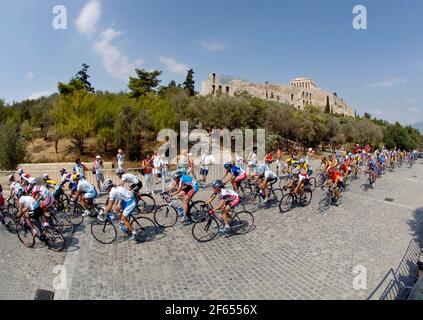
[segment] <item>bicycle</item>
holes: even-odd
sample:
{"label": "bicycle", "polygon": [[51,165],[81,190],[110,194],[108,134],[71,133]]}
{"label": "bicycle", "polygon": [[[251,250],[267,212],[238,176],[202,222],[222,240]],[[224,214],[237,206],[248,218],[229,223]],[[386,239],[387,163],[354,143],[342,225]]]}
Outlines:
{"label": "bicycle", "polygon": [[294,193],[294,187],[290,188],[290,192],[284,195],[282,199],[280,200],[279,205],[279,209],[280,213],[285,213],[289,212],[292,208],[298,204],[302,207],[306,207],[306,206],[310,205],[312,198],[312,192],[309,184],[305,184],[304,187],[304,193],[302,194]]}
{"label": "bicycle", "polygon": [[[223,224],[223,217],[222,219],[217,216],[216,213],[211,213],[212,206],[208,205],[204,205],[202,208],[204,218],[199,221],[195,222],[192,229],[192,234],[195,240],[201,243],[212,241],[219,233]],[[254,216],[250,212],[246,211],[242,211],[236,212],[234,208],[230,210],[231,217],[229,222],[231,234],[242,235],[246,234],[251,231],[254,225]]]}
{"label": "bicycle", "polygon": [[10,199],[8,199],[7,202],[7,207],[3,207],[0,211],[0,223],[3,224],[10,233],[15,233],[16,229],[16,215],[18,212],[15,202]]}
{"label": "bicycle", "polygon": [[[366,193],[369,189],[373,189],[374,185],[374,180],[373,173],[369,173],[368,176],[368,177],[365,183],[361,185],[361,189],[363,189]],[[367,173],[366,174],[367,176]]]}
{"label": "bicycle", "polygon": [[245,211],[246,210],[250,210],[251,212],[255,212],[265,206],[265,207],[269,208],[276,203],[279,203],[280,199],[282,199],[283,195],[283,190],[278,188],[274,189],[273,186],[276,182],[275,182],[270,185],[268,192],[269,196],[268,202],[264,203],[265,197],[264,191],[262,189],[257,183],[254,186],[254,191],[249,194],[241,203]]}
{"label": "bicycle", "polygon": [[[319,212],[323,212],[328,210],[332,204],[336,204],[338,207],[342,202],[342,197],[339,199],[337,199],[335,193],[332,188],[332,187],[329,186],[324,198],[320,201],[319,200],[318,208]],[[325,187],[323,186],[321,188],[323,191]]]}
{"label": "bicycle", "polygon": [[157,208],[156,201],[153,196],[152,196],[148,194],[139,194],[135,192],[134,193],[137,203],[136,211],[140,214],[145,214],[154,212]]}
{"label": "bicycle", "polygon": [[38,237],[40,241],[45,242],[50,250],[57,252],[63,251],[65,247],[65,240],[63,234],[53,226],[46,226],[38,220],[34,221],[34,225],[38,230],[38,232],[30,227],[27,222],[23,215],[16,224],[16,233],[19,239],[24,246],[28,248],[34,248],[36,241],[34,240]]}
{"label": "bicycle", "polygon": [[[162,193],[161,195],[166,204],[158,207],[154,213],[154,220],[156,224],[160,227],[164,228],[168,228],[173,227],[181,216],[178,212],[178,209],[181,208],[180,199],[175,199],[171,197],[168,193]],[[205,205],[205,201],[195,201],[195,202],[191,200],[188,207],[187,217],[188,217],[194,222],[195,222],[201,219],[201,205]]]}
{"label": "bicycle", "polygon": [[[118,232],[117,232],[117,226],[120,220],[117,214],[112,211],[107,216],[103,222],[97,219],[93,220],[91,224],[91,234],[93,235],[94,239],[103,244],[107,245],[111,244],[116,241]],[[153,240],[156,236],[158,232],[157,227],[154,221],[149,218],[141,216],[135,217],[132,213],[128,218],[130,223],[132,227],[136,232],[135,240],[138,242],[149,242]],[[122,225],[118,227],[121,232],[126,234],[129,238],[128,230]]]}

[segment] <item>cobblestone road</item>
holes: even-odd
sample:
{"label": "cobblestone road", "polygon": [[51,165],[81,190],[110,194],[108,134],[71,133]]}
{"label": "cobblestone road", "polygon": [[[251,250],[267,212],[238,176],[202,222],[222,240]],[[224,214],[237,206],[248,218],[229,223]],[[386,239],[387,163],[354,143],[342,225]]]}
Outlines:
{"label": "cobblestone road", "polygon": [[[366,193],[359,188],[364,179],[353,183],[351,191],[344,196],[343,204],[338,208],[332,208],[324,214],[318,213],[317,203],[323,196],[321,189],[315,192],[312,206],[305,208],[298,208],[284,216],[275,209],[255,213],[256,227],[250,234],[225,239],[221,238],[207,244],[198,244],[192,237],[190,227],[176,226],[161,233],[152,243],[142,244],[122,241],[109,246],[102,245],[93,239],[88,226],[77,231],[70,240],[71,244],[67,252],[60,254],[49,252],[44,248],[26,249],[19,243],[17,238],[0,229],[0,299],[33,299],[37,288],[53,290],[54,266],[64,265],[66,270],[67,290],[56,290],[56,299],[365,299],[388,271],[398,265],[413,235],[421,239],[423,223],[422,214],[419,208],[423,207],[423,190],[421,186],[423,175],[423,165],[419,163],[412,170],[404,167],[386,175],[376,184],[375,189]],[[353,267],[361,265],[367,269],[367,290],[353,290]],[[394,202],[386,202],[385,198],[393,198]],[[200,197],[205,198],[206,194],[202,193]]]}

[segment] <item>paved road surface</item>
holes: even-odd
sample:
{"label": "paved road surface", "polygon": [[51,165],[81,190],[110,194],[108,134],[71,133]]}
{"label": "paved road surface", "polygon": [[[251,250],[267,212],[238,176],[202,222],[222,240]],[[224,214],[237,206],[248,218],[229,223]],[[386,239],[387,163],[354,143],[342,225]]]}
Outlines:
{"label": "paved road surface", "polygon": [[[21,245],[16,237],[0,229],[0,299],[33,299],[37,288],[53,290],[54,267],[63,264],[66,268],[67,290],[56,290],[56,299],[328,299],[365,299],[388,271],[399,264],[412,237],[416,235],[422,245],[423,225],[422,212],[416,209],[423,207],[423,190],[421,186],[423,175],[423,165],[419,164],[412,169],[401,168],[384,176],[373,189],[366,193],[359,188],[364,179],[354,183],[350,192],[345,195],[342,206],[331,209],[323,215],[318,213],[317,203],[323,196],[322,190],[316,191],[312,205],[307,208],[299,208],[283,216],[275,209],[255,213],[257,228],[247,235],[227,239],[221,238],[206,244],[199,244],[191,237],[191,227],[177,226],[160,234],[153,243],[144,244],[123,241],[107,247],[94,240],[88,228],[83,228],[73,235],[68,252],[59,254],[48,252],[45,248],[27,249]],[[367,271],[367,290],[353,290],[353,267],[363,265]],[[385,198],[393,198],[394,202],[386,202]],[[207,194],[201,193],[200,198],[206,198]]]}

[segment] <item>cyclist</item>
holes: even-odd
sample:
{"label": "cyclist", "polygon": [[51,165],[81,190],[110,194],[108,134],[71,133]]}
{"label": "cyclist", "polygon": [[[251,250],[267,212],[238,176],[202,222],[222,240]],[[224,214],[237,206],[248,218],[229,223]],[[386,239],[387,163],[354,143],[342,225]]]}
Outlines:
{"label": "cyclist", "polygon": [[46,187],[38,185],[36,185],[32,188],[31,193],[31,195],[39,204],[42,210],[44,211],[48,210],[51,206],[53,206],[55,200],[53,196]]}
{"label": "cyclist", "polygon": [[[247,179],[247,175],[245,171],[241,168],[235,165],[231,162],[228,162],[224,164],[224,168],[226,171],[224,177],[220,180],[225,182],[223,183],[226,184],[230,181],[233,188],[236,193],[237,191],[238,193],[241,182]],[[226,182],[225,179],[229,174],[229,178]]]}
{"label": "cyclist", "polygon": [[48,174],[44,174],[43,177],[44,182],[46,187],[49,189],[53,189],[55,190],[58,184],[58,182],[54,180],[50,179],[50,178]]}
{"label": "cyclist", "polygon": [[257,166],[256,174],[254,175],[259,184],[259,187],[263,190],[265,197],[264,203],[268,202],[269,198],[269,188],[273,188],[271,187],[278,181],[278,177],[277,176],[272,170],[268,169],[268,165],[262,165],[258,167]]}
{"label": "cyclist", "polygon": [[104,182],[103,187],[104,191],[109,192],[109,197],[107,202],[107,206],[104,212],[98,216],[99,220],[104,222],[109,212],[113,211],[119,213],[120,220],[126,228],[131,235],[129,240],[135,240],[137,233],[133,228],[129,222],[128,218],[133,212],[137,205],[137,202],[134,193],[121,186],[114,185],[112,180],[109,179]]}
{"label": "cyclist", "polygon": [[182,199],[183,203],[184,215],[182,221],[184,224],[188,224],[192,222],[191,218],[188,216],[189,208],[189,204],[192,199],[199,190],[199,185],[197,181],[191,176],[184,174],[180,171],[176,171],[172,176],[173,182],[168,190],[174,189],[172,188],[177,187],[176,191],[170,194],[171,197],[177,196],[177,197]]}
{"label": "cyclist", "polygon": [[49,225],[45,216],[43,210],[38,202],[31,196],[24,196],[21,191],[16,195],[19,203],[19,211],[16,217],[17,221],[24,215],[27,224],[33,231],[33,237],[35,238],[39,233],[37,229],[32,222],[31,219],[37,219],[41,221],[43,227],[44,227]]}
{"label": "cyclist", "polygon": [[77,182],[76,194],[72,200],[76,201],[81,198],[81,204],[84,209],[85,209],[83,214],[81,215],[84,217],[89,215],[90,211],[88,210],[88,206],[92,206],[93,202],[97,195],[97,192],[94,186],[88,182],[85,178],[81,178],[81,177],[78,173],[74,173],[76,174],[73,174],[72,179],[76,184]]}
{"label": "cyclist", "polygon": [[340,168],[339,170],[342,174],[343,172],[343,177],[344,181],[347,181],[350,176],[352,172],[352,170],[351,166],[348,165],[348,161],[341,161],[340,164]]}
{"label": "cyclist", "polygon": [[224,182],[220,180],[215,180],[212,185],[213,189],[213,193],[210,198],[206,203],[210,205],[216,198],[219,194],[219,200],[221,200],[220,204],[215,208],[210,210],[209,214],[212,214],[218,211],[221,211],[224,223],[224,227],[220,230],[225,236],[229,236],[231,231],[230,222],[231,216],[229,212],[240,204],[241,200],[239,195],[234,191],[225,188]]}
{"label": "cyclist", "polygon": [[7,200],[9,200],[13,198],[20,192],[24,193],[24,189],[22,187],[19,182],[15,181],[15,177],[13,174],[9,176],[8,179],[10,183],[10,192],[9,196]]}
{"label": "cyclist", "polygon": [[334,204],[338,204],[341,197],[340,189],[343,185],[343,175],[338,171],[336,171],[334,167],[330,167],[328,171],[328,176],[330,180],[327,180],[323,186],[321,187],[330,186],[334,191],[336,199],[336,203]]}
{"label": "cyclist", "polygon": [[142,188],[142,182],[134,175],[129,173],[125,173],[124,169],[120,168],[116,169],[116,174],[121,181],[120,186],[125,187],[126,182],[129,186],[130,190],[136,192],[134,193],[139,193],[139,192]]}

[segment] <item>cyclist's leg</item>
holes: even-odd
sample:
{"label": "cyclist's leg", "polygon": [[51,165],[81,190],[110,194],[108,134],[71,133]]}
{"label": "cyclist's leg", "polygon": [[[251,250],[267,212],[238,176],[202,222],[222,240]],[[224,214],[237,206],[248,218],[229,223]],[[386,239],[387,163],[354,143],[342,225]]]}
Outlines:
{"label": "cyclist's leg", "polygon": [[129,222],[128,217],[132,214],[136,207],[136,202],[135,198],[132,198],[132,199],[126,202],[122,203],[122,214],[120,215],[120,219],[124,224],[127,229],[132,233],[134,232],[134,230]]}

